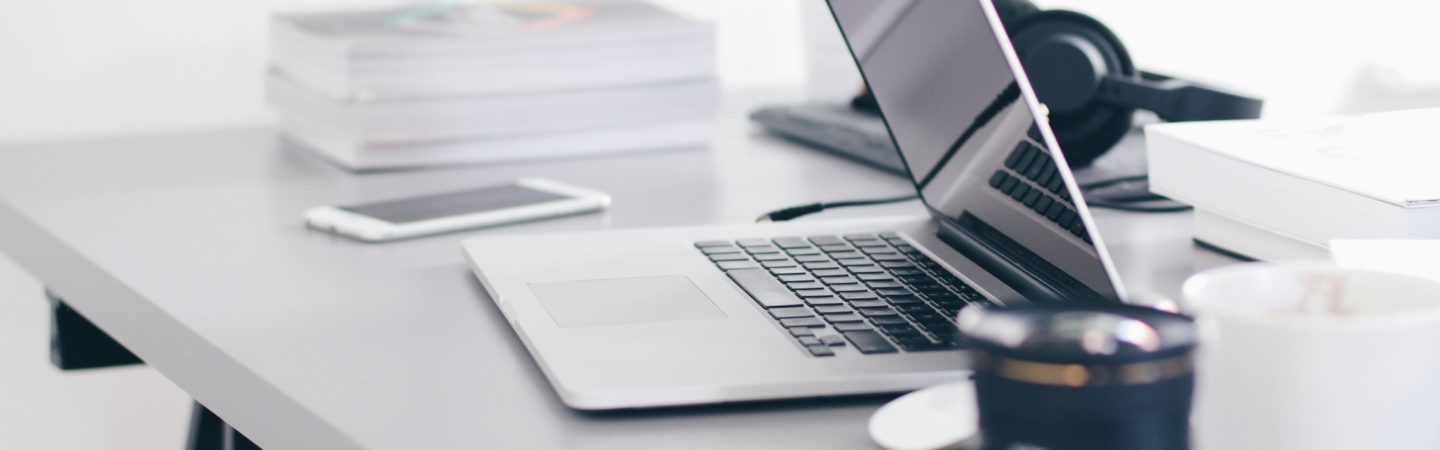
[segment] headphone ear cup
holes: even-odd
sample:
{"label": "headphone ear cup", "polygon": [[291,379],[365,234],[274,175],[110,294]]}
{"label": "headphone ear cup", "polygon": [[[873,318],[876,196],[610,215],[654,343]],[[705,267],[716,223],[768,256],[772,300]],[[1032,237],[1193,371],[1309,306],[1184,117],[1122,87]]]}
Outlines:
{"label": "headphone ear cup", "polygon": [[996,0],[992,3],[1004,26],[1008,29],[1018,25],[1023,20],[1032,15],[1041,11],[1035,4],[1028,0]]}
{"label": "headphone ear cup", "polygon": [[1122,139],[1132,127],[1135,108],[1103,103],[1097,99],[1101,79],[1108,75],[1119,75],[1138,78],[1138,73],[1122,43],[1109,29],[1091,17],[1071,11],[1051,10],[1030,14],[1009,31],[1012,42],[1040,101],[1049,107],[1049,122],[1069,163],[1076,167],[1088,166]]}

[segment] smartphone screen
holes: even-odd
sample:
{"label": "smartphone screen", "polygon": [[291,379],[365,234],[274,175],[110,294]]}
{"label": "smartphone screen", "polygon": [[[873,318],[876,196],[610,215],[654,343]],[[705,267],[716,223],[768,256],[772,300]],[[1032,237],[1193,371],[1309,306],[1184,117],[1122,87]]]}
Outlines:
{"label": "smartphone screen", "polygon": [[337,207],[339,209],[396,224],[400,224],[525,206],[568,199],[572,197],[511,184],[426,196],[357,205]]}

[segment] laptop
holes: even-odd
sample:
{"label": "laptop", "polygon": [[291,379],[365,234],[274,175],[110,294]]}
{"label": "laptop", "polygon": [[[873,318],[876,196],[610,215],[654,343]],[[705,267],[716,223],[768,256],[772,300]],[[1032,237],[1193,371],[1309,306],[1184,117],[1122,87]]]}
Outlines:
{"label": "laptop", "polygon": [[959,309],[1031,302],[1116,302],[1125,298],[1098,232],[989,0],[830,0],[831,8],[891,131],[892,138],[929,213],[923,217],[832,220],[483,237],[463,243],[475,273],[565,404],[584,411],[894,392],[916,389],[966,377],[969,362],[952,322]]}

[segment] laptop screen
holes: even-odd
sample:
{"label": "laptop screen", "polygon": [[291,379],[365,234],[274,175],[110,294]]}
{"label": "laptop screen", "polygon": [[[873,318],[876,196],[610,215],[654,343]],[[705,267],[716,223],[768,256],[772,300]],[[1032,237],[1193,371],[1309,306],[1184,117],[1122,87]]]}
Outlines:
{"label": "laptop screen", "polygon": [[1037,124],[1042,117],[1026,80],[986,0],[829,0],[835,17],[873,94],[920,195],[940,225],[942,238],[1027,296],[1070,300],[1117,299],[1121,296],[1109,262],[1086,210],[1056,144]]}

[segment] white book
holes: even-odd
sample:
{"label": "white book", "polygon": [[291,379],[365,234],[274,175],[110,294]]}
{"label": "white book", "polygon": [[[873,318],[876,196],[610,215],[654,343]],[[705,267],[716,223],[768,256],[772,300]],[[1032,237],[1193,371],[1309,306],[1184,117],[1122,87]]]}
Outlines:
{"label": "white book", "polygon": [[1204,244],[1234,255],[1249,259],[1272,262],[1300,261],[1326,258],[1326,248],[1280,232],[1266,229],[1202,209],[1195,209],[1194,214],[1194,239]]}
{"label": "white book", "polygon": [[483,95],[404,100],[336,100],[304,88],[273,72],[267,79],[267,98],[273,109],[285,116],[299,118],[347,135],[360,142],[384,143],[483,138],[570,132],[712,118],[717,108],[718,86],[712,78],[670,83],[509,95]]}
{"label": "white book", "polygon": [[342,133],[281,116],[280,123],[282,132],[301,146],[351,170],[358,171],[411,168],[577,157],[634,152],[700,148],[709,144],[714,123],[709,120],[693,120],[564,133],[509,136],[500,138],[448,140],[385,144],[364,143]]}
{"label": "white book", "polygon": [[298,84],[336,100],[399,100],[454,96],[527,93],[648,84],[658,84],[715,77],[713,43],[668,42],[637,49],[624,48],[604,51],[593,51],[555,61],[533,62],[515,62],[495,60],[469,64],[453,64],[442,61],[409,61],[384,70],[343,70],[325,67],[285,54],[272,55],[273,68]]}
{"label": "white book", "polygon": [[[484,93],[535,89],[525,82],[530,74],[546,73],[553,88],[645,83],[674,79],[714,76],[714,26],[686,18],[642,2],[612,1],[527,2],[462,2],[416,5],[387,9],[278,15],[271,20],[271,54],[275,65],[303,82],[338,98],[408,96],[461,92]],[[430,86],[437,78],[429,75],[453,74],[438,86]]]}
{"label": "white book", "polygon": [[1440,238],[1440,183],[1433,177],[1440,157],[1428,130],[1440,122],[1440,109],[1357,116],[1285,121],[1262,120],[1160,124],[1146,127],[1151,190],[1203,210],[1288,236],[1321,248],[1334,238]]}

